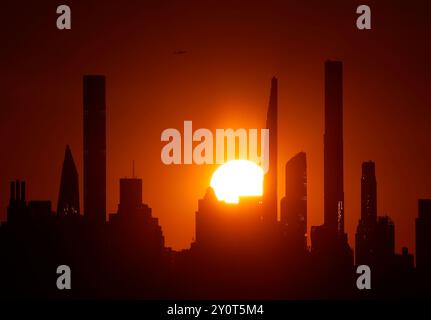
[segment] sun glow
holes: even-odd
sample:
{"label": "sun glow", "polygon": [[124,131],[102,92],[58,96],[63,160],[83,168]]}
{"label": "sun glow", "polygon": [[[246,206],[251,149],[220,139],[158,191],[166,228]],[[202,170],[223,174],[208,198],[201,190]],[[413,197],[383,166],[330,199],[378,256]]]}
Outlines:
{"label": "sun glow", "polygon": [[218,200],[228,203],[239,203],[239,197],[246,196],[261,196],[263,192],[263,178],[264,174],[262,168],[254,162],[246,160],[232,160],[221,165],[213,174],[211,179],[210,186],[213,188]]}

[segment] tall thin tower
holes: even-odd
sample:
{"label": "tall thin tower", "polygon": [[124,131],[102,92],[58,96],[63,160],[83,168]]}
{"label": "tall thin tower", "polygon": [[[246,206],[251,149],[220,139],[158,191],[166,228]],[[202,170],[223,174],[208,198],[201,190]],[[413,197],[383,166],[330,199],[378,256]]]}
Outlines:
{"label": "tall thin tower", "polygon": [[106,220],[106,117],[105,76],[99,75],[88,75],[83,78],[84,128],[84,213],[90,222],[96,224],[103,224]]}
{"label": "tall thin tower", "polygon": [[336,235],[344,234],[344,202],[343,179],[343,66],[341,61],[325,61],[325,122],[324,145],[324,224],[329,234]]}
{"label": "tall thin tower", "polygon": [[353,265],[353,252],[348,243],[347,235],[344,231],[344,202],[343,179],[343,81],[343,66],[341,61],[325,61],[325,121],[324,144],[324,225],[311,228],[312,253],[320,263],[326,265],[327,270],[331,270],[332,276],[342,279],[340,283],[348,283],[351,276],[350,272]]}
{"label": "tall thin tower", "polygon": [[278,144],[278,128],[277,124],[278,118],[278,80],[274,76],[271,81],[271,87],[269,103],[267,114],[266,128],[269,129],[269,167],[265,177],[264,192],[265,214],[264,219],[270,222],[277,222],[277,166],[278,150],[277,152]]}

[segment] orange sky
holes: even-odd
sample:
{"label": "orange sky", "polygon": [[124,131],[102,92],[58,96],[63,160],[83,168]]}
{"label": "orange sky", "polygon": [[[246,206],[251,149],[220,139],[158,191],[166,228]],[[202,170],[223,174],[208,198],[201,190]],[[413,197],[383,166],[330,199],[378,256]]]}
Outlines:
{"label": "orange sky", "polygon": [[[372,10],[372,31],[358,31],[355,26],[357,1],[308,1],[302,4],[298,1],[128,1],[67,1],[72,10],[72,31],[60,31],[55,28],[57,1],[27,4],[8,1],[0,13],[0,35],[2,40],[0,89],[0,219],[5,219],[9,180],[19,178],[27,180],[29,199],[51,199],[56,207],[65,144],[70,144],[78,167],[82,194],[82,74],[102,73],[107,75],[107,151],[108,211],[115,212],[119,197],[118,178],[131,175],[132,160],[135,160],[136,172],[143,180],[144,199],[153,209],[153,214],[160,219],[167,245],[178,249],[188,247],[194,235],[194,217],[198,199],[203,196],[215,166],[165,166],[160,160],[160,133],[167,128],[182,128],[183,120],[192,120],[194,128],[260,128],[264,126],[271,77],[277,75],[279,83],[279,198],[284,194],[284,163],[300,150],[308,153],[308,206],[309,226],[323,223],[323,63],[327,58],[344,61],[344,116],[345,200],[346,230],[353,246],[356,225],[359,218],[361,161],[368,160],[376,161],[378,188],[378,213],[389,215],[395,221],[397,251],[404,245],[414,249],[414,223],[418,197],[431,197],[430,69],[430,5],[401,1],[367,1]],[[186,55],[173,55],[175,50],[188,50]]]}

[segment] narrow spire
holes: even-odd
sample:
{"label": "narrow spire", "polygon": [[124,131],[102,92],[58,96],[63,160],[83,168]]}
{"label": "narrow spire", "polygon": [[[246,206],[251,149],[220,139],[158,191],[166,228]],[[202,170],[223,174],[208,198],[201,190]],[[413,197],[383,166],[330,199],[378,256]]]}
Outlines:
{"label": "narrow spire", "polygon": [[269,168],[264,180],[264,202],[266,202],[266,213],[264,218],[268,221],[274,222],[277,221],[277,165],[278,151],[277,153],[278,143],[277,133],[278,129],[277,127],[278,117],[278,80],[274,76],[271,80],[269,103],[267,111],[266,128],[269,129]]}
{"label": "narrow spire", "polygon": [[79,214],[80,210],[79,199],[79,189],[78,174],[71,150],[69,145],[66,146],[61,176],[60,187],[57,208],[57,213],[60,215],[64,215]]}

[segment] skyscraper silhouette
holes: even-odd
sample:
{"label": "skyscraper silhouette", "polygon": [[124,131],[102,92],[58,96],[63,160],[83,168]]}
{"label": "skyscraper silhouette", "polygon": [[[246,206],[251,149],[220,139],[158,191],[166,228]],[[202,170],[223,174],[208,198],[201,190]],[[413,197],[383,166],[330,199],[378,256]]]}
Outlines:
{"label": "skyscraper silhouette", "polygon": [[408,265],[409,256],[408,252],[403,252],[403,255],[396,256],[395,251],[395,227],[393,221],[387,216],[377,216],[377,185],[375,163],[372,161],[362,162],[361,191],[361,217],[358,223],[355,237],[356,239],[355,243],[356,247],[355,253],[356,259],[356,265],[367,265],[371,267],[375,274],[376,278],[386,278],[397,264],[402,265]]}
{"label": "skyscraper silhouette", "polygon": [[79,195],[79,185],[78,174],[73,158],[69,145],[66,146],[66,147],[62,170],[60,186],[57,207],[57,214],[62,215],[67,215],[78,214],[78,216],[80,212]]}
{"label": "skyscraper silhouette", "polygon": [[280,219],[282,224],[287,226],[289,234],[293,235],[292,245],[300,244],[305,250],[306,246],[307,220],[307,179],[306,156],[305,152],[300,152],[290,159],[286,164],[285,180],[286,186],[286,194],[281,203]]}
{"label": "skyscraper silhouette", "polygon": [[[117,213],[109,215],[109,221],[108,225],[111,231],[111,236],[117,239],[116,248],[118,254],[126,261],[133,261],[141,267],[136,270],[135,279],[145,276],[145,269],[150,266],[155,267],[160,266],[160,259],[164,251],[165,244],[162,230],[157,217],[152,216],[152,209],[146,204],[142,203],[142,180],[138,178],[124,178],[120,180],[120,200]],[[136,253],[133,249],[135,247],[140,247],[140,252]],[[130,270],[126,263],[123,267]]]}
{"label": "skyscraper silhouette", "polygon": [[377,220],[376,232],[375,249],[374,247],[375,253],[379,260],[379,264],[382,265],[386,264],[392,260],[395,254],[395,227],[393,221],[387,216],[380,216]]}
{"label": "skyscraper silhouette", "polygon": [[120,180],[120,195],[119,212],[122,212],[132,214],[138,209],[143,206],[142,201],[142,179],[134,178],[124,178]]}
{"label": "skyscraper silhouette", "polygon": [[278,80],[274,76],[271,81],[271,87],[269,103],[267,114],[266,127],[269,131],[269,168],[264,178],[264,195],[265,213],[264,220],[271,222],[277,222],[277,170],[278,148],[278,124],[277,126],[278,118]]}
{"label": "skyscraper silhouette", "polygon": [[327,230],[334,235],[344,233],[344,202],[343,179],[343,83],[343,66],[341,61],[325,61],[325,122],[324,145],[324,223]]}
{"label": "skyscraper silhouette", "polygon": [[313,226],[311,230],[312,254],[317,264],[321,264],[327,274],[328,282],[333,277],[338,277],[343,280],[340,283],[346,284],[353,265],[353,252],[348,243],[347,235],[344,231],[344,203],[343,180],[343,93],[342,78],[343,67],[341,61],[325,61],[325,121],[324,144],[324,224],[320,226]]}
{"label": "skyscraper silhouette", "polygon": [[375,163],[372,161],[362,163],[361,189],[361,219],[366,223],[375,223],[377,218],[377,184],[375,172]]}
{"label": "skyscraper silhouette", "polygon": [[[404,247],[401,254],[395,254],[395,227],[390,217],[377,217],[377,188],[375,164],[371,161],[362,163],[361,194],[361,215],[357,235],[358,252],[373,259],[357,261],[370,263],[372,274],[372,290],[358,291],[355,284],[358,277],[353,268],[352,254],[344,228],[342,146],[342,66],[340,62],[327,62],[325,66],[325,204],[329,204],[324,225],[312,228],[312,251],[306,245],[307,213],[307,162],[305,152],[300,152],[286,163],[286,195],[282,200],[280,221],[276,223],[277,209],[277,79],[273,78],[266,125],[270,130],[270,170],[265,179],[265,195],[241,197],[239,203],[234,205],[218,200],[212,188],[208,189],[203,199],[199,200],[196,216],[196,238],[189,249],[179,251],[166,247],[161,226],[148,205],[142,202],[142,180],[135,177],[120,179],[120,200],[117,210],[105,224],[106,162],[105,110],[105,78],[101,76],[84,76],[84,164],[85,216],[79,215],[78,173],[69,146],[66,147],[61,177],[57,215],[51,209],[51,201],[26,201],[25,182],[17,180],[10,183],[10,202],[7,211],[7,222],[0,224],[0,297],[25,298],[120,299],[278,299],[376,297],[429,297],[429,271],[431,267],[431,200],[419,200],[419,215],[416,222],[418,270],[414,272],[413,257]],[[55,267],[64,263],[74,270],[73,290],[66,295],[55,287]],[[71,219],[62,217],[72,215]]]}
{"label": "skyscraper silhouette", "polygon": [[106,222],[106,113],[105,90],[105,76],[97,75],[84,76],[83,83],[84,123],[84,214],[91,223],[100,224]]}
{"label": "skyscraper silhouette", "polygon": [[260,203],[261,197],[243,197],[238,204],[233,206],[217,199],[213,189],[208,188],[203,199],[200,199],[198,203],[198,210],[196,213],[196,243],[201,248],[222,248],[227,251],[229,247],[238,249],[241,244],[249,246],[256,242],[262,230],[262,207]]}
{"label": "skyscraper silhouette", "polygon": [[375,163],[371,161],[362,162],[361,191],[361,217],[358,223],[356,235],[356,243],[355,241],[356,248],[355,252],[357,264],[373,264],[375,261],[377,237],[376,230],[377,232],[377,185],[375,173]]}
{"label": "skyscraper silhouette", "polygon": [[416,262],[417,270],[423,275],[427,275],[429,281],[431,278],[430,272],[431,268],[431,199],[419,199],[418,204],[418,216],[416,220]]}

